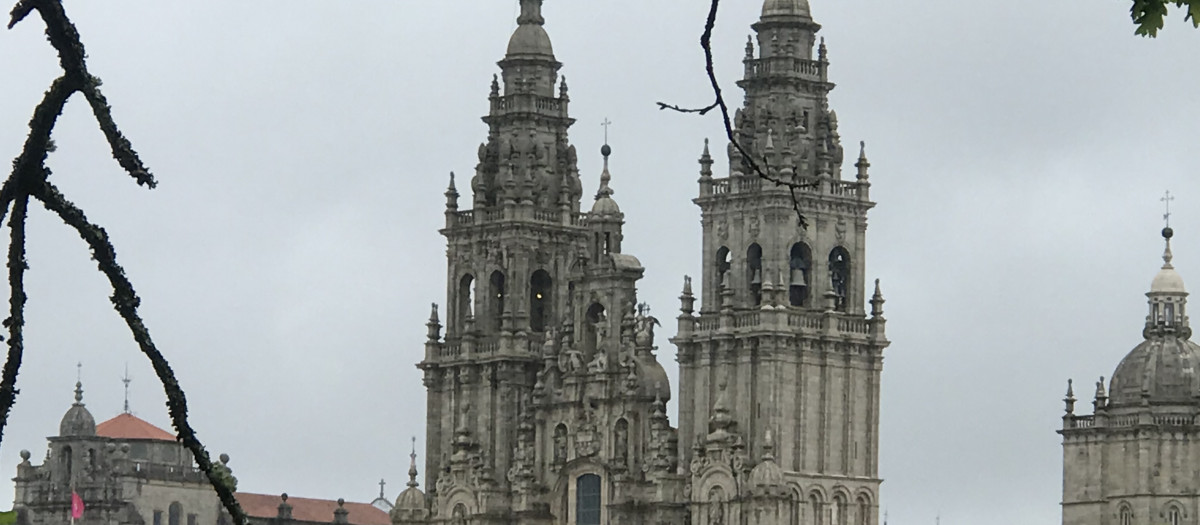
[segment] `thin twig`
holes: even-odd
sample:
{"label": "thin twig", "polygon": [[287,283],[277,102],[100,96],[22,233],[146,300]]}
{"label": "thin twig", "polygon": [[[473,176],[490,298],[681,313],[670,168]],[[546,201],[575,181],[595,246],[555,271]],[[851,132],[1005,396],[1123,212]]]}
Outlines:
{"label": "thin twig", "polygon": [[723,92],[715,72],[711,40],[716,23],[720,0],[712,0],[700,43],[705,55],[706,72],[715,97],[713,104],[699,109],[685,109],[678,106],[657,101],[660,110],[669,109],[684,113],[696,113],[703,116],[714,108],[720,109],[727,138],[740,155],[745,166],[757,176],[776,185],[788,188],[800,227],[807,230],[807,221],[801,208],[797,191],[801,189],[811,189],[818,186],[820,182],[806,183],[785,180],[769,174],[770,168],[765,157],[763,161],[764,165],[760,166],[737,139],[726,101],[723,96]]}

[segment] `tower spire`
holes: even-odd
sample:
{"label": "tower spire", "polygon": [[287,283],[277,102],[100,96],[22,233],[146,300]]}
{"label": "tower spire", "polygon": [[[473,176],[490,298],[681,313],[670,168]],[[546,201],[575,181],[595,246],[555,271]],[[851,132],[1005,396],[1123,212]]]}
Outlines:
{"label": "tower spire", "polygon": [[82,405],[83,392],[81,379],[82,371],[82,364],[80,361],[77,365],[77,381],[75,391],[75,397],[74,397],[76,405]]}
{"label": "tower spire", "polygon": [[517,20],[519,25],[543,25],[545,21],[541,13],[542,0],[520,0],[521,13]]}
{"label": "tower spire", "polygon": [[415,446],[416,438],[415,436],[411,438],[412,440],[412,451],[410,455],[410,467],[408,471],[409,477],[410,478],[407,484],[408,487],[413,488],[419,486],[416,480],[418,472],[416,465],[416,459]]}

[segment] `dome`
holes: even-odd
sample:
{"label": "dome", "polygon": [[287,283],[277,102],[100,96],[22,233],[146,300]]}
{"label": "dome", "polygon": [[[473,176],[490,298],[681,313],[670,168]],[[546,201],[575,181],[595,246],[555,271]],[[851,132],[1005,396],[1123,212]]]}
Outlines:
{"label": "dome", "polygon": [[779,487],[785,484],[784,474],[780,466],[771,458],[764,458],[751,472],[749,480],[752,487]]}
{"label": "dome", "polygon": [[543,26],[535,24],[521,24],[511,36],[506,53],[510,57],[520,55],[540,55],[553,57],[553,51],[550,39]]}
{"label": "dome", "polygon": [[1179,273],[1172,267],[1166,266],[1157,273],[1152,282],[1150,290],[1151,293],[1186,293],[1186,291],[1183,280]]}
{"label": "dome", "polygon": [[649,398],[657,398],[665,402],[671,400],[670,380],[661,364],[651,356],[641,356],[633,358],[637,369],[636,373],[639,381],[638,394]]}
{"label": "dome", "polygon": [[1172,334],[1166,334],[1148,339],[1137,346],[1121,361],[1111,378],[1109,396],[1109,407],[1142,405],[1143,400],[1152,404],[1193,404],[1200,393],[1200,383],[1196,380],[1200,371],[1200,346],[1183,337]]}
{"label": "dome", "polygon": [[608,195],[603,195],[595,201],[591,210],[591,214],[594,216],[605,215],[620,215],[621,211],[615,200]]}
{"label": "dome", "polygon": [[762,14],[763,17],[774,16],[801,16],[810,17],[810,7],[807,0],[766,0],[763,5]]}
{"label": "dome", "polygon": [[420,489],[414,486],[410,486],[399,495],[395,503],[395,508],[403,510],[421,510],[425,509],[425,495]]}
{"label": "dome", "polygon": [[96,424],[94,418],[86,408],[82,401],[82,384],[77,382],[75,393],[75,403],[71,406],[63,417],[60,423],[60,427],[59,436],[94,436],[96,433]]}

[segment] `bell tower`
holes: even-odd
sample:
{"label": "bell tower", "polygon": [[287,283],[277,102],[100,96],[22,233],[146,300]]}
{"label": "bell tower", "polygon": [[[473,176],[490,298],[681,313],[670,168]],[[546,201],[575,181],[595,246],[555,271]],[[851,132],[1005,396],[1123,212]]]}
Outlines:
{"label": "bell tower", "polygon": [[424,360],[420,363],[428,393],[425,512],[410,502],[417,523],[450,523],[538,525],[628,523],[639,515],[675,523],[682,519],[683,477],[678,474],[677,437],[664,412],[671,390],[665,371],[655,358],[654,331],[657,322],[637,299],[636,284],[645,271],[636,257],[622,251],[624,216],[616,202],[608,143],[601,148],[604,166],[590,211],[581,211],[582,191],[575,148],[569,141],[568,89],[544,25],[540,0],[520,0],[521,11],[498,76],[492,79],[487,141],[480,145],[468,203],[463,210],[453,173],[447,190],[444,235],[447,240],[447,298],[444,323],[435,304],[428,324]]}
{"label": "bell tower", "polygon": [[[681,376],[680,423],[682,455],[690,469],[692,514],[739,524],[738,513],[779,516],[805,523],[878,523],[878,440],[879,390],[883,351],[887,344],[879,283],[867,283],[865,268],[867,213],[872,207],[867,158],[862,147],[850,179],[843,178],[844,155],[836,113],[829,106],[828,50],[817,34],[821,27],[813,20],[807,0],[765,0],[760,20],[752,26],[757,36],[746,44],[743,75],[744,105],[734,114],[735,136],[747,155],[728,144],[728,176],[716,178],[707,141],[700,162],[699,195],[694,201],[702,210],[703,261],[698,312],[690,278],[684,290],[676,344]],[[750,480],[751,468],[766,463],[757,476]],[[742,503],[715,504],[738,497]],[[755,165],[775,182],[760,177]],[[874,291],[867,311],[867,290]]]}

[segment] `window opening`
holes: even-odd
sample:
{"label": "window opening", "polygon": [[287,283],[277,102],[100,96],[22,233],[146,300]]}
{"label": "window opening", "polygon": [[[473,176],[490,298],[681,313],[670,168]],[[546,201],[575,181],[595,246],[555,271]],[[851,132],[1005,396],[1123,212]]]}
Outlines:
{"label": "window opening", "polygon": [[835,310],[844,311],[846,306],[850,275],[850,262],[849,255],[843,247],[837,247],[830,254],[829,260],[830,268],[830,275],[832,290],[836,295]]}
{"label": "window opening", "polygon": [[492,305],[489,314],[491,319],[492,331],[497,332],[501,329],[501,321],[504,313],[506,296],[505,279],[505,275],[498,270],[492,273],[490,280],[490,298]]}
{"label": "window opening", "polygon": [[601,521],[601,477],[595,474],[585,474],[577,478],[576,495],[576,525],[600,525]]}
{"label": "window opening", "polygon": [[530,319],[531,329],[535,332],[545,332],[549,321],[552,298],[552,280],[549,274],[544,270],[537,270],[532,274],[530,289]]}
{"label": "window opening", "polygon": [[755,243],[750,245],[747,251],[747,278],[748,288],[750,295],[751,304],[756,305],[761,304],[762,298],[761,288],[763,280],[762,261],[762,247]]}
{"label": "window opening", "polygon": [[791,306],[809,306],[809,274],[811,266],[811,253],[808,247],[802,243],[797,243],[792,246],[789,256],[790,282],[789,291],[789,302]]}
{"label": "window opening", "polygon": [[182,505],[178,502],[174,502],[170,504],[168,511],[168,525],[182,525],[181,521],[183,512]]}
{"label": "window opening", "polygon": [[458,295],[457,318],[461,326],[465,326],[466,319],[473,316],[475,292],[474,291],[474,275],[467,273],[460,279]]}

